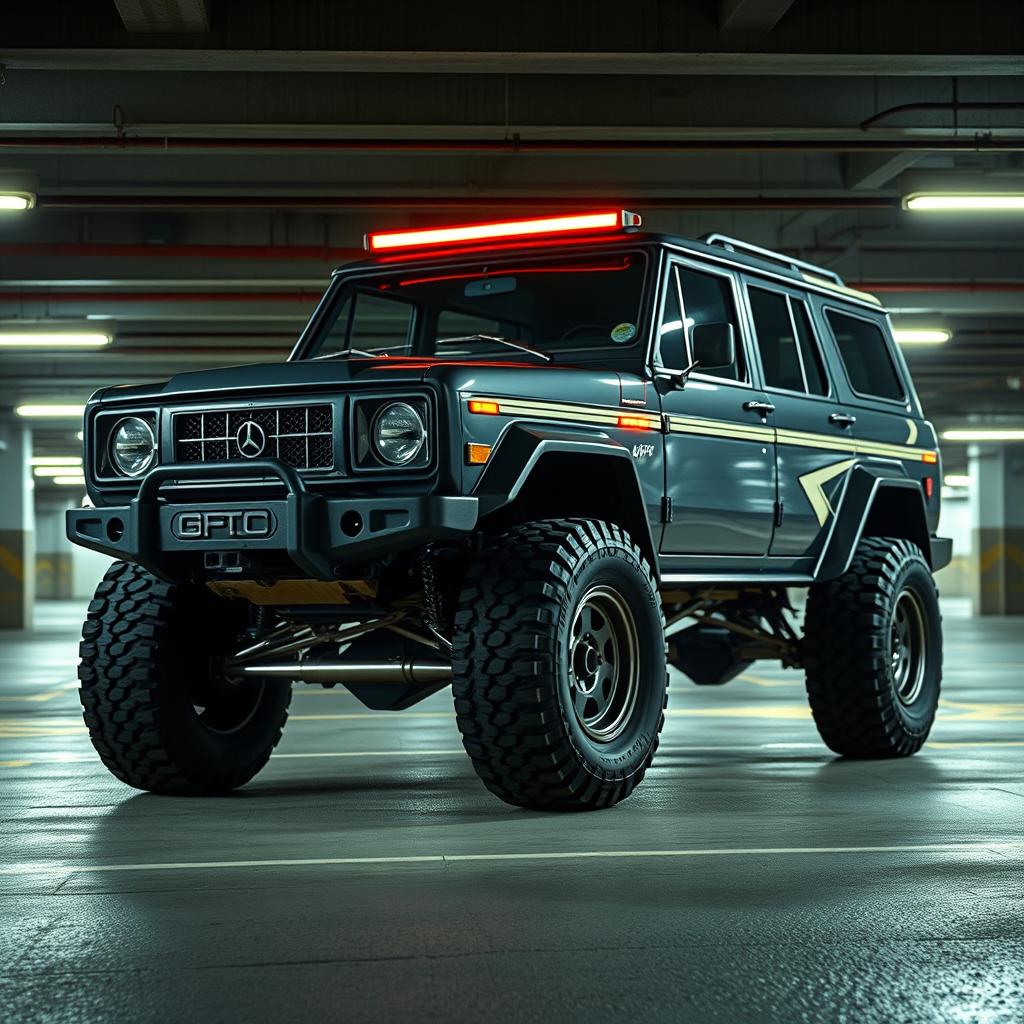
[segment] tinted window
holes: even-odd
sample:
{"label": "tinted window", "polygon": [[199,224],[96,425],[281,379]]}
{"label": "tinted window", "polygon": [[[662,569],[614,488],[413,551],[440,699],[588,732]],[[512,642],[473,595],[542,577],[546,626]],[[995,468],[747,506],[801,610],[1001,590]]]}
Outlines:
{"label": "tinted window", "polygon": [[787,297],[783,294],[750,287],[749,294],[758,348],[767,385],[794,391],[805,391],[797,342]]}
{"label": "tinted window", "polygon": [[828,394],[828,386],[822,359],[812,330],[805,303],[793,297],[751,286],[749,294],[758,347],[767,386],[820,395]]}
{"label": "tinted window", "polygon": [[725,323],[732,324],[736,341],[736,354],[733,364],[728,367],[702,369],[698,366],[698,372],[713,376],[737,380],[744,379],[740,338],[730,280],[722,275],[706,273],[681,266],[679,276],[683,306],[683,323],[687,338],[688,351],[692,351],[691,339],[694,326],[709,323]]}
{"label": "tinted window", "polygon": [[350,348],[373,353],[386,353],[390,355],[404,355],[410,352],[411,334],[414,306],[410,303],[367,292],[352,293],[344,302],[318,353],[323,357]]}
{"label": "tinted window", "polygon": [[827,318],[852,386],[859,393],[888,399],[901,400],[905,395],[881,329],[872,322],[835,311],[828,311]]}
{"label": "tinted window", "polygon": [[[647,260],[641,253],[630,253],[580,259],[549,261],[511,257],[482,264],[412,271],[386,268],[352,282],[338,281],[329,328],[315,341],[307,355],[328,355],[346,351],[347,325],[356,293],[351,346],[365,350],[422,356],[519,359],[510,347],[474,335],[489,335],[524,342],[553,356],[556,362],[588,361],[605,363],[618,357],[635,362],[646,336],[640,319]],[[416,309],[415,324],[410,310]]]}

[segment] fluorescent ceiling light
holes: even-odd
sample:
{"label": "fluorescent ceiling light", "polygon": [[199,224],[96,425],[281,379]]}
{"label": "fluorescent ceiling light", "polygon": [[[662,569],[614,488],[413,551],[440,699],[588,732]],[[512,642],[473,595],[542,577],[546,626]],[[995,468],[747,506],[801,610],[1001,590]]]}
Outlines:
{"label": "fluorescent ceiling light", "polygon": [[944,477],[944,484],[949,487],[960,488],[970,487],[972,478],[968,475],[949,474]]}
{"label": "fluorescent ceiling light", "polygon": [[53,478],[53,483],[62,486],[85,486],[85,480],[84,476],[61,476]]}
{"label": "fluorescent ceiling light", "polygon": [[32,467],[61,466],[67,467],[71,466],[76,467],[81,466],[83,461],[81,456],[32,456],[29,463]]}
{"label": "fluorescent ceiling light", "polygon": [[67,476],[68,475],[81,475],[82,471],[82,467],[80,463],[76,465],[67,465],[39,466],[33,467],[33,473],[36,478]]}
{"label": "fluorescent ceiling light", "polygon": [[979,442],[988,441],[1024,441],[1024,429],[972,428],[970,429],[955,429],[943,431],[942,436],[944,440],[970,442],[975,441]]}
{"label": "fluorescent ceiling light", "polygon": [[34,196],[26,193],[0,193],[0,211],[21,211],[29,209],[34,205]]}
{"label": "fluorescent ceiling light", "polygon": [[96,332],[16,332],[0,331],[0,348],[38,349],[45,348],[101,348],[110,344],[112,338],[108,334]]}
{"label": "fluorescent ceiling light", "polygon": [[893,332],[895,340],[900,344],[941,344],[949,341],[951,337],[951,331],[940,328],[894,328]]}
{"label": "fluorescent ceiling light", "polygon": [[85,406],[80,404],[26,404],[17,406],[15,410],[18,416],[33,418],[81,418],[84,414]]}
{"label": "fluorescent ceiling light", "polygon": [[903,205],[907,210],[966,212],[1013,211],[1024,212],[1024,193],[983,194],[914,193],[904,197]]}

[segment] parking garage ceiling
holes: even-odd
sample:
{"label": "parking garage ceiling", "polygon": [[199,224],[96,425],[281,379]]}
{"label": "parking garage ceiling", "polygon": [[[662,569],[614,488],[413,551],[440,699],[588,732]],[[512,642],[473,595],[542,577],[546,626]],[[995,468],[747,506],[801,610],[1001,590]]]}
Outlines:
{"label": "parking garage ceiling", "polygon": [[[75,354],[0,352],[0,383],[7,400],[83,400],[93,388],[116,381],[149,381],[199,365],[284,357],[333,266],[355,257],[364,231],[520,210],[550,210],[609,201],[643,213],[647,227],[692,236],[716,229],[828,266],[854,285],[877,292],[903,326],[943,326],[953,333],[946,345],[906,349],[927,412],[944,428],[981,418],[1024,424],[1021,357],[1024,352],[1024,214],[929,214],[902,209],[903,196],[918,190],[1024,191],[1024,8],[1018,3],[767,0],[637,0],[626,10],[618,2],[408,3],[157,0],[48,1],[6,12],[0,51],[0,166],[38,179],[37,208],[0,219],[0,325],[97,324],[115,337],[109,349]],[[68,425],[38,430],[40,450],[66,445]],[[954,467],[964,455],[951,445],[946,461]]]}

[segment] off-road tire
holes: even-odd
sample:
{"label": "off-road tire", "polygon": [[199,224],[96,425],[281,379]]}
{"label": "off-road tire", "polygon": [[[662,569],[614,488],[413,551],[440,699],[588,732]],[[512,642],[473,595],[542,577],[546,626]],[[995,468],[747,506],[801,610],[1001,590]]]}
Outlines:
{"label": "off-road tire", "polygon": [[[454,620],[453,691],[458,726],[476,772],[490,791],[511,805],[548,810],[607,808],[627,797],[640,782],[655,753],[663,722],[668,687],[663,617],[654,575],[640,550],[619,526],[588,520],[548,520],[529,523],[489,539],[467,573]],[[607,592],[623,598],[610,609],[627,610],[635,626],[637,658],[636,697],[630,711],[620,710],[621,733],[607,741],[594,740],[572,700],[582,701],[569,654],[580,652],[580,618],[593,594]],[[624,672],[628,661],[619,652],[615,658]]]}
{"label": "off-road tire", "polygon": [[[878,758],[911,756],[924,745],[934,720],[941,686],[942,634],[937,592],[930,568],[919,548],[909,540],[871,536],[861,541],[849,570],[838,579],[809,588],[803,644],[807,691],[815,724],[824,742],[835,752],[848,757]],[[893,669],[893,627],[896,604],[908,590],[920,608],[925,652],[919,692],[910,702],[901,699]]]}
{"label": "off-road tire", "polygon": [[291,693],[288,683],[242,684],[234,688],[216,675],[216,655],[230,651],[245,615],[237,603],[216,598],[203,588],[170,586],[134,564],[115,561],[99,585],[87,613],[80,650],[80,697],[91,741],[111,774],[132,787],[157,793],[198,794],[226,792],[247,782],[265,765],[282,733]]}

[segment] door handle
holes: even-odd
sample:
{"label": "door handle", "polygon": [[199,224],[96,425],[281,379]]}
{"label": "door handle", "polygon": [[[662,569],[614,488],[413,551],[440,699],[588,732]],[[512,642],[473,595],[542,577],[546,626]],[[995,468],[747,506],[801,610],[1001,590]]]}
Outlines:
{"label": "door handle", "polygon": [[856,416],[838,412],[833,412],[828,418],[830,423],[846,428],[852,426],[856,421]]}
{"label": "door handle", "polygon": [[743,404],[744,411],[753,411],[757,412],[763,416],[766,416],[775,411],[775,405],[769,402],[761,401],[748,401]]}

